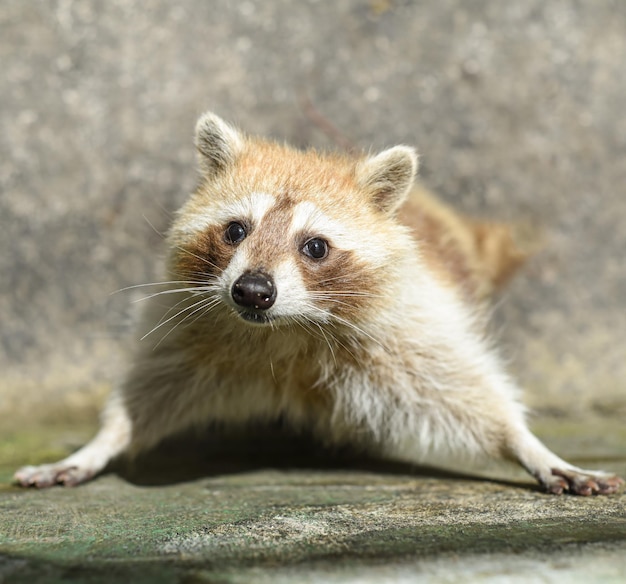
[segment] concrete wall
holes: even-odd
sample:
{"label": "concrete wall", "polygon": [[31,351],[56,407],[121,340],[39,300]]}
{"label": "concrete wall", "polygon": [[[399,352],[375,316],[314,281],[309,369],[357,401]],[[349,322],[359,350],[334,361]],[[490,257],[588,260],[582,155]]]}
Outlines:
{"label": "concrete wall", "polygon": [[544,247],[507,292],[495,315],[500,341],[533,406],[574,416],[591,411],[612,415],[626,415],[626,74],[626,3],[619,1],[576,2],[447,0],[422,2],[384,0],[324,2],[320,0],[141,2],[137,0],[32,2],[4,0],[0,6],[0,309],[0,419],[15,421],[25,414],[49,415],[58,409],[88,407],[110,386],[121,366],[122,344],[137,293],[109,294],[116,289],[157,279],[162,236],[171,215],[196,182],[192,133],[196,116],[209,108],[247,129],[302,146],[337,147],[303,105],[303,95],[357,146],[380,148],[398,143],[415,144],[421,152],[423,181],[468,213],[520,222],[544,230]]}

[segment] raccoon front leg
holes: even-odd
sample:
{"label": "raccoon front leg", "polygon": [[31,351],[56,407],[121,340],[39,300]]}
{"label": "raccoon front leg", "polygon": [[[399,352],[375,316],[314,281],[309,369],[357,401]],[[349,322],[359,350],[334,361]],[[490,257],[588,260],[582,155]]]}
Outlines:
{"label": "raccoon front leg", "polygon": [[[101,418],[101,426],[95,437],[86,445],[63,460],[54,463],[35,466],[26,466],[15,472],[14,479],[19,485],[43,488],[57,485],[74,486],[88,481],[104,469],[108,463],[119,456],[129,452],[135,453],[144,450],[168,434],[157,416],[150,416],[150,406],[159,407],[150,396],[158,388],[160,371],[157,362],[135,364],[124,384],[114,389],[103,411]],[[141,403],[147,413],[142,419]],[[154,423],[146,423],[146,418]]]}
{"label": "raccoon front leg", "polygon": [[[483,440],[482,449],[495,459],[502,458],[519,464],[535,477],[546,491],[553,494],[569,493],[579,495],[610,494],[617,492],[624,483],[620,477],[601,471],[584,470],[568,463],[549,450],[527,427],[521,411],[516,411],[507,418],[493,422],[489,415],[485,415],[482,420],[473,420],[473,434],[477,440]],[[462,417],[457,423],[461,426],[468,422],[467,418]],[[465,428],[465,432],[471,432],[472,428]],[[487,403],[485,407],[494,407]],[[521,410],[520,405],[516,409]]]}
{"label": "raccoon front leg", "polygon": [[72,486],[85,482],[104,469],[110,461],[123,454],[135,455],[150,448],[165,438],[191,425],[193,416],[202,402],[193,403],[194,394],[188,391],[192,376],[189,368],[182,366],[179,371],[161,355],[151,353],[149,357],[137,360],[124,384],[113,392],[102,414],[101,428],[92,441],[68,457],[56,463],[23,467],[15,473],[14,478],[19,485],[26,486],[47,487],[57,484]]}
{"label": "raccoon front leg", "polygon": [[623,479],[610,473],[581,469],[572,465],[561,459],[548,449],[524,426],[513,430],[507,438],[505,456],[520,463],[529,473],[533,475],[548,492],[555,494],[561,494],[565,492],[581,495],[608,494],[616,493],[624,483]]}
{"label": "raccoon front leg", "polygon": [[608,494],[617,492],[625,481],[610,473],[581,469],[566,462],[553,453],[534,436],[525,423],[523,406],[515,399],[516,389],[506,377],[498,374],[481,380],[468,378],[466,387],[455,386],[455,380],[442,378],[432,386],[423,386],[416,392],[400,391],[381,392],[386,396],[376,405],[377,418],[369,424],[384,454],[407,462],[437,464],[476,459],[508,460],[519,464],[537,479],[547,492],[558,494],[566,492],[579,495]]}
{"label": "raccoon front leg", "polygon": [[55,463],[23,467],[15,473],[14,478],[17,483],[22,486],[32,486],[43,488],[58,484],[69,486],[75,486],[88,480],[104,469],[109,462],[127,450],[130,444],[132,435],[132,425],[130,417],[122,397],[116,390],[111,396],[103,413],[101,428],[92,441],[68,457]]}

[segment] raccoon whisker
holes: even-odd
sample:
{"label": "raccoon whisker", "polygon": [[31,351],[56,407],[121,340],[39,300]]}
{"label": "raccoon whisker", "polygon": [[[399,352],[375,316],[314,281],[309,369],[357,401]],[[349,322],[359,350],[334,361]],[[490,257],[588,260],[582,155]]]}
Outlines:
{"label": "raccoon whisker", "polygon": [[187,281],[200,281],[197,283],[207,283],[210,281],[216,281],[221,274],[223,273],[224,269],[211,262],[206,258],[200,256],[188,250],[179,247],[180,250],[195,257],[215,270],[215,273],[208,273],[202,269],[198,270],[186,270],[182,271],[178,270],[172,271],[173,274]]}
{"label": "raccoon whisker", "polygon": [[355,354],[343,343],[338,340],[335,341],[352,357],[355,361],[359,361],[358,360]]}
{"label": "raccoon whisker", "polygon": [[380,342],[375,338],[360,327],[349,321],[332,313],[329,313],[331,318],[329,325],[334,326],[342,325],[355,332],[358,336],[353,337],[353,340],[360,343],[359,337],[361,336],[365,337],[374,342],[382,346]]}
{"label": "raccoon whisker", "polygon": [[[307,333],[325,343],[328,347],[335,364],[337,363],[335,353],[331,341],[337,342],[337,339],[328,331],[330,338],[330,340],[319,323],[305,318],[306,317],[298,317],[293,320],[299,326]],[[314,329],[312,325],[316,326],[318,330]]]}
{"label": "raccoon whisker", "polygon": [[202,285],[206,284],[206,281],[200,281],[178,280],[169,280],[171,281],[166,281],[146,283],[138,284],[125,287],[117,290],[110,293],[112,295],[128,290],[151,286],[160,286],[174,284],[197,285]]}
{"label": "raccoon whisker", "polygon": [[195,283],[200,284],[205,283],[205,284],[216,280],[219,275],[223,270],[220,269],[218,274],[212,274],[205,272],[196,270],[187,272],[175,272],[175,275],[178,276],[191,283]]}
{"label": "raccoon whisker", "polygon": [[363,297],[382,298],[382,295],[374,294],[367,292],[355,291],[330,290],[326,291],[314,291],[310,292],[311,295],[317,297],[329,297],[340,296],[359,297]]}
{"label": "raccoon whisker", "polygon": [[142,336],[140,340],[143,340],[161,327],[170,322],[181,315],[187,311],[192,309],[202,304],[211,299],[205,297],[191,305],[187,307],[182,309],[175,314],[163,321],[159,323],[149,331],[149,332]]}
{"label": "raccoon whisker", "polygon": [[[344,275],[341,275],[329,278],[328,278],[318,281],[318,285],[323,287],[324,286],[331,283],[336,282],[343,282],[345,283],[346,278]],[[357,290],[356,290],[352,290],[356,292],[361,292]],[[338,292],[339,290],[334,289]],[[331,289],[331,291],[335,291],[333,290]]]}
{"label": "raccoon whisker", "polygon": [[322,300],[338,305],[346,306],[350,306],[348,303],[335,298],[319,296],[320,297],[315,297],[316,300]]}
{"label": "raccoon whisker", "polygon": [[386,351],[388,351],[387,347],[379,340],[374,337],[363,329],[357,325],[333,313],[329,313],[332,319],[341,324],[350,328],[356,332],[360,335],[366,337],[372,341],[377,344]]}
{"label": "raccoon whisker", "polygon": [[205,257],[203,257],[188,250],[180,246],[175,246],[175,248],[182,252],[186,253],[199,260],[211,267],[216,269],[220,271],[220,272],[223,271],[220,267],[210,261]]}
{"label": "raccoon whisker", "polygon": [[[158,230],[153,223],[149,220],[145,214],[142,214],[143,219],[144,219],[157,235],[159,235],[163,240],[166,236],[166,233]],[[163,208],[160,209],[163,210]]]}
{"label": "raccoon whisker", "polygon": [[[168,318],[167,318],[169,314],[173,311],[181,304],[186,300],[182,300],[168,310],[161,318],[158,322],[156,326],[143,336],[140,340],[143,340],[150,335],[163,326],[175,319],[179,317],[183,314],[188,310],[190,310],[207,301],[208,299],[204,298],[197,302],[192,305],[182,309],[177,312]],[[165,337],[173,330],[174,326],[168,332],[155,347],[155,349]]]}
{"label": "raccoon whisker", "polygon": [[319,284],[324,284],[335,281],[340,280],[345,280],[346,276],[342,274],[334,277],[326,278],[322,280],[319,281]]}
{"label": "raccoon whisker", "polygon": [[[331,344],[324,331],[324,330],[320,324],[314,321],[312,321],[318,328],[326,343],[331,353],[331,355],[335,364],[337,363],[335,353]],[[331,337],[332,339],[332,334]]]}
{"label": "raccoon whisker", "polygon": [[[180,315],[190,308],[198,306],[195,310],[185,316],[183,319],[176,323],[167,332],[156,344],[153,348],[154,351],[171,333],[194,314],[205,309],[209,304],[207,311],[210,311],[217,303],[219,299],[215,298],[204,298],[190,307],[189,307],[180,311],[175,315],[157,327],[157,328],[174,318]],[[154,329],[147,334],[150,334],[156,329]],[[200,316],[202,316],[202,312]],[[142,339],[146,337],[142,337]]]}
{"label": "raccoon whisker", "polygon": [[[181,289],[180,291],[188,292],[188,295],[187,295],[173,305],[168,308],[166,312],[162,315],[157,324],[161,324],[177,307],[187,301],[190,296],[205,296],[217,292],[218,288],[214,284],[210,284],[205,282],[202,287]],[[179,289],[172,290],[172,292],[178,291]],[[157,293],[152,296],[156,296],[161,293]],[[164,294],[170,291],[163,291]],[[146,298],[153,297],[150,296]]]}
{"label": "raccoon whisker", "polygon": [[[157,324],[161,324],[164,320],[182,304],[186,302],[188,299],[188,297],[185,297],[169,308],[162,316]],[[191,294],[194,295],[196,294]]]}
{"label": "raccoon whisker", "polygon": [[[325,331],[328,333],[335,343],[348,353],[351,357],[357,361],[357,357],[356,356],[350,349],[346,344],[339,340],[339,338],[329,330]],[[362,344],[355,340],[357,345],[362,346],[360,345]]]}
{"label": "raccoon whisker", "polygon": [[202,293],[213,291],[207,286],[197,286],[199,287],[180,288],[170,289],[151,294],[135,300],[133,300],[133,303],[143,301],[162,295],[181,293],[192,293],[192,295],[198,295]]}
{"label": "raccoon whisker", "polygon": [[324,301],[338,305],[349,307],[352,306],[348,303],[338,299],[331,296],[321,295],[323,294],[316,293],[311,295],[315,300],[320,301]]}
{"label": "raccoon whisker", "polygon": [[275,374],[273,361],[272,360],[271,356],[270,354],[269,359],[270,369],[273,381],[278,388],[278,382]]}
{"label": "raccoon whisker", "polygon": [[312,327],[312,321],[303,316],[294,316],[289,322],[294,323],[304,330],[308,334],[320,340],[325,340],[319,334],[317,330]]}
{"label": "raccoon whisker", "polygon": [[306,332],[315,336],[316,336],[307,325],[307,321],[304,317],[298,316],[293,316],[289,321],[289,326],[292,327],[296,325],[303,329]]}
{"label": "raccoon whisker", "polygon": [[194,313],[199,311],[199,314],[192,321],[185,324],[185,328],[191,326],[195,323],[201,318],[205,316],[219,304],[220,298],[215,297],[209,300],[212,300],[206,304],[192,313],[186,316],[177,326],[181,324],[186,320],[191,317]]}
{"label": "raccoon whisker", "polygon": [[[327,329],[325,331],[320,323],[312,320],[307,321],[314,325],[319,329],[331,352],[333,359],[336,364],[336,357],[330,341],[328,338],[329,336],[331,341],[342,348],[356,360],[358,359],[354,354],[332,331]],[[311,307],[318,311],[320,310],[316,307]],[[356,339],[354,340],[360,345]]]}
{"label": "raccoon whisker", "polygon": [[[322,327],[320,323],[315,320],[302,317],[309,325],[315,325],[320,332],[322,336],[316,335],[317,331],[307,326],[307,330],[312,334],[321,340],[324,340],[328,345],[334,360],[336,363],[336,357],[329,338],[337,345],[339,345],[354,357],[354,354],[340,341],[338,337],[329,330]],[[307,303],[307,307],[313,311],[325,316],[327,316],[327,312],[314,305]]]}

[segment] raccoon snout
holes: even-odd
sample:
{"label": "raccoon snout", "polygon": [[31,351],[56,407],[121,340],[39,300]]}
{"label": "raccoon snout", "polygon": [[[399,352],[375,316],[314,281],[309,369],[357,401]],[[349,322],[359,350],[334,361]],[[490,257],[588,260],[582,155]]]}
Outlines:
{"label": "raccoon snout", "polygon": [[276,290],[272,278],[263,272],[245,272],[234,283],[231,290],[231,295],[234,301],[239,305],[248,308],[260,309],[264,310],[268,309],[274,304],[276,297]]}

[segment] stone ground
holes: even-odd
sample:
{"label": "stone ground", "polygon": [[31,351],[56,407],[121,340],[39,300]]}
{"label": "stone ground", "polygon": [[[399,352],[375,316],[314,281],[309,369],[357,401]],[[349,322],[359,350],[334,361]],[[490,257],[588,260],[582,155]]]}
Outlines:
{"label": "stone ground", "polygon": [[[279,435],[226,436],[178,439],[132,465],[124,464],[85,486],[47,490],[21,489],[10,484],[11,473],[24,456],[34,460],[58,456],[84,441],[87,433],[59,427],[37,435],[18,431],[5,438],[0,480],[0,582],[14,583],[85,582],[207,583],[288,582],[528,582],[623,582],[626,577],[626,494],[589,498],[547,495],[539,491],[523,474],[508,469],[481,473],[490,479],[355,458],[348,453],[325,454],[300,437],[281,441]],[[537,427],[549,444],[577,464],[611,469],[626,475],[626,432],[623,425],[579,425],[550,421]]]}
{"label": "stone ground", "polygon": [[423,182],[467,213],[512,221],[536,236],[537,253],[497,306],[494,329],[511,369],[526,389],[527,402],[538,412],[537,430],[558,452],[584,465],[604,467],[626,474],[626,268],[626,115],[626,3],[618,0],[501,2],[497,0],[341,0],[211,1],[67,0],[40,3],[2,0],[0,11],[0,407],[0,582],[108,581],[199,582],[486,581],[625,581],[625,496],[587,499],[549,497],[530,488],[522,475],[502,474],[503,482],[485,482],[382,464],[325,457],[297,440],[265,439],[173,444],[135,469],[122,468],[76,490],[23,491],[8,484],[13,470],[23,464],[54,459],[83,444],[93,431],[97,409],[121,370],[135,293],[110,293],[158,278],[163,230],[195,182],[192,130],[197,115],[209,108],[243,127],[299,146],[377,148],[405,142],[419,147]]}

